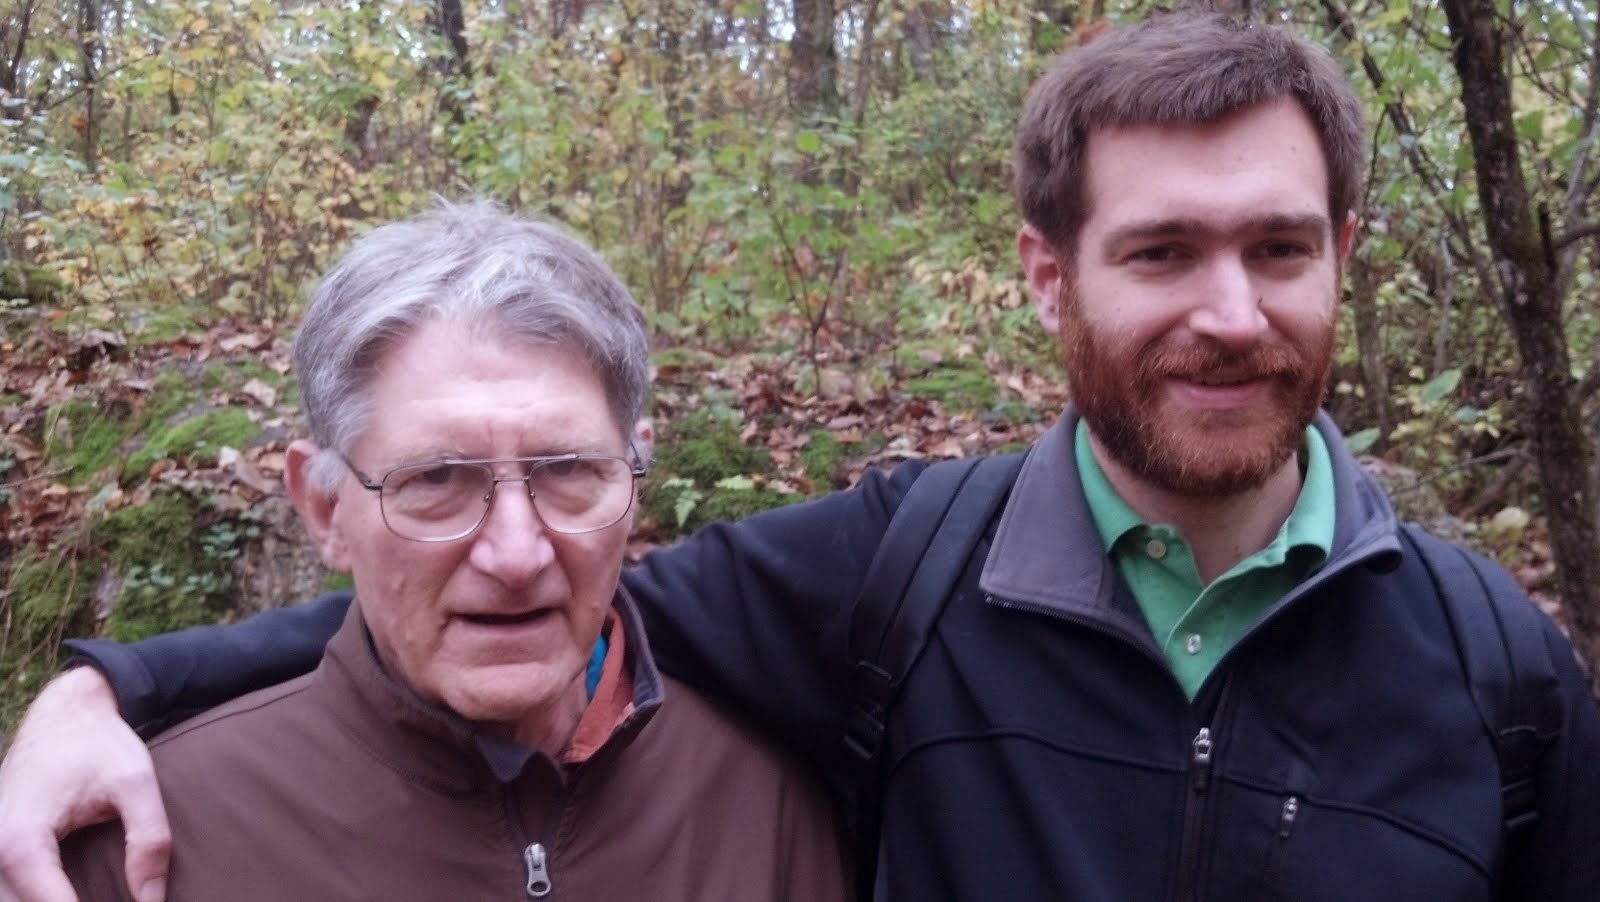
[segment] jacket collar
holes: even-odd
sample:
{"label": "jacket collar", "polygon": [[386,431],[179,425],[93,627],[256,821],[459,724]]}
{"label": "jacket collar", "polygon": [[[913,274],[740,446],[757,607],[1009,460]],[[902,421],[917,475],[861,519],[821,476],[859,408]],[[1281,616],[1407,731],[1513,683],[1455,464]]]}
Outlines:
{"label": "jacket collar", "polygon": [[[1029,452],[1004,510],[980,579],[980,590],[1004,603],[1018,604],[1078,619],[1089,618],[1137,636],[1149,633],[1142,616],[1120,588],[1120,580],[1094,524],[1075,463],[1073,441],[1079,416],[1071,405]],[[1396,517],[1380,486],[1355,462],[1331,417],[1320,411],[1313,422],[1327,445],[1334,474],[1335,524],[1332,549],[1326,564],[1289,597],[1361,561],[1380,568],[1393,568],[1399,553]]]}
{"label": "jacket collar", "polygon": [[[408,777],[449,792],[469,792],[517,778],[530,761],[540,761],[563,777],[570,761],[557,762],[526,746],[489,736],[449,709],[425,700],[389,675],[376,656],[356,598],[312,679],[312,689],[352,740],[383,765]],[[585,710],[586,759],[608,749],[627,745],[653,716],[662,702],[663,686],[631,599],[620,586],[611,609],[620,629],[625,663],[612,671],[623,685],[614,684],[607,698],[605,681],[596,696],[613,718],[609,730],[597,725]]]}

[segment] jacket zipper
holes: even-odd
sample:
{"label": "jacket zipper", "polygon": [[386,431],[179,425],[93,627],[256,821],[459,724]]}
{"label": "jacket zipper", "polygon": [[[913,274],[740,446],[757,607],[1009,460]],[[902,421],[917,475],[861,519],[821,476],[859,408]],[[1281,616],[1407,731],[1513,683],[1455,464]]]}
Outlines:
{"label": "jacket zipper", "polygon": [[1268,900],[1280,898],[1279,880],[1283,870],[1283,864],[1288,852],[1288,844],[1296,826],[1302,803],[1300,796],[1291,795],[1286,797],[1280,810],[1279,824],[1272,847],[1272,851],[1263,878],[1261,899]]}
{"label": "jacket zipper", "polygon": [[513,833],[513,840],[520,851],[526,880],[524,886],[527,897],[537,899],[549,896],[553,889],[553,881],[550,873],[547,850],[541,842],[527,840],[526,828],[516,803],[514,792],[511,783],[503,786],[503,798],[507,819]]}
{"label": "jacket zipper", "polygon": [[1174,899],[1189,900],[1196,898],[1196,886],[1199,861],[1199,844],[1203,823],[1203,799],[1210,782],[1214,744],[1210,727],[1202,726],[1190,741],[1190,759],[1191,789],[1184,813],[1184,825],[1177,871],[1177,880]]}
{"label": "jacket zipper", "polygon": [[1214,745],[1209,727],[1201,727],[1192,741],[1192,770],[1194,778],[1194,788],[1197,793],[1203,792],[1209,784],[1212,756]]}
{"label": "jacket zipper", "polygon": [[1285,801],[1281,811],[1278,837],[1282,840],[1290,839],[1298,814],[1300,803],[1298,796],[1289,796]]}
{"label": "jacket zipper", "polygon": [[552,887],[546,863],[546,853],[542,843],[534,842],[525,847],[523,852],[527,875],[526,892],[531,898],[540,898],[549,894]]}

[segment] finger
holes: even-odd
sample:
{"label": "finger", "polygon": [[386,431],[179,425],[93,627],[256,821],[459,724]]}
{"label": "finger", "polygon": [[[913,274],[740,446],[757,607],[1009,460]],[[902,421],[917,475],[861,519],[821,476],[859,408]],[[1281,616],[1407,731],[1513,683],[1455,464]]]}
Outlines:
{"label": "finger", "polygon": [[164,807],[153,772],[147,767],[126,780],[118,781],[112,802],[119,812],[123,823],[126,844],[125,855],[125,873],[129,888],[137,902],[163,902],[170,861],[171,835]]}
{"label": "finger", "polygon": [[52,837],[50,841],[40,845],[31,845],[21,841],[14,842],[0,841],[0,902],[77,902],[75,891],[63,871],[58,849]]}

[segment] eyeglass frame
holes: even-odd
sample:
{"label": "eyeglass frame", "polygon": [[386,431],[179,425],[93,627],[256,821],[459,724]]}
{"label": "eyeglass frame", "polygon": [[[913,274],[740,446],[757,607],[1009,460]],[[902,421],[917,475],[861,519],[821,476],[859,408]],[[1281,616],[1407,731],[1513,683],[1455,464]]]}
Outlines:
{"label": "eyeglass frame", "polygon": [[[432,544],[458,541],[474,535],[487,520],[500,484],[504,482],[523,482],[531,507],[545,528],[560,535],[585,535],[609,528],[624,519],[637,503],[637,482],[649,473],[635,448],[630,446],[632,462],[618,455],[574,452],[565,454],[486,459],[450,458],[399,465],[386,471],[375,481],[354,464],[344,452],[334,452],[356,479],[358,486],[378,493],[380,516],[389,531],[403,540]],[[491,479],[489,494],[479,518],[469,529],[452,536],[441,538],[417,538],[400,532],[389,521],[382,493],[386,480],[398,471],[440,465],[462,465],[487,466]],[[539,512],[531,483],[537,465],[587,459],[605,459],[616,460],[628,466],[636,490],[630,491],[628,504],[614,520],[604,525],[577,531],[562,530],[551,526]],[[498,476],[493,469],[494,464],[531,464],[521,476]]]}

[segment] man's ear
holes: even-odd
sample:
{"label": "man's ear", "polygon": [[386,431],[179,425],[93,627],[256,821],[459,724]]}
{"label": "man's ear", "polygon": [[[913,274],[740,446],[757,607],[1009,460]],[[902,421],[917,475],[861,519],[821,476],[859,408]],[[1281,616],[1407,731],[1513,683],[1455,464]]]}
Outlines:
{"label": "man's ear", "polygon": [[1352,211],[1347,214],[1346,220],[1339,231],[1337,237],[1337,258],[1341,268],[1346,263],[1353,248],[1354,238],[1360,225],[1356,212]]}
{"label": "man's ear", "polygon": [[648,464],[653,456],[654,435],[652,421],[647,418],[642,418],[636,422],[633,437],[631,442],[642,463]]}
{"label": "man's ear", "polygon": [[284,480],[288,496],[326,564],[338,572],[349,572],[348,549],[335,515],[339,501],[339,494],[322,489],[312,475],[313,463],[320,450],[317,446],[307,440],[296,440],[287,447]]}
{"label": "man's ear", "polygon": [[1041,233],[1032,224],[1024,224],[1019,231],[1017,238],[1018,253],[1027,283],[1034,300],[1035,310],[1040,323],[1052,335],[1059,335],[1060,315],[1060,300],[1063,272],[1059,258],[1054,249]]}

